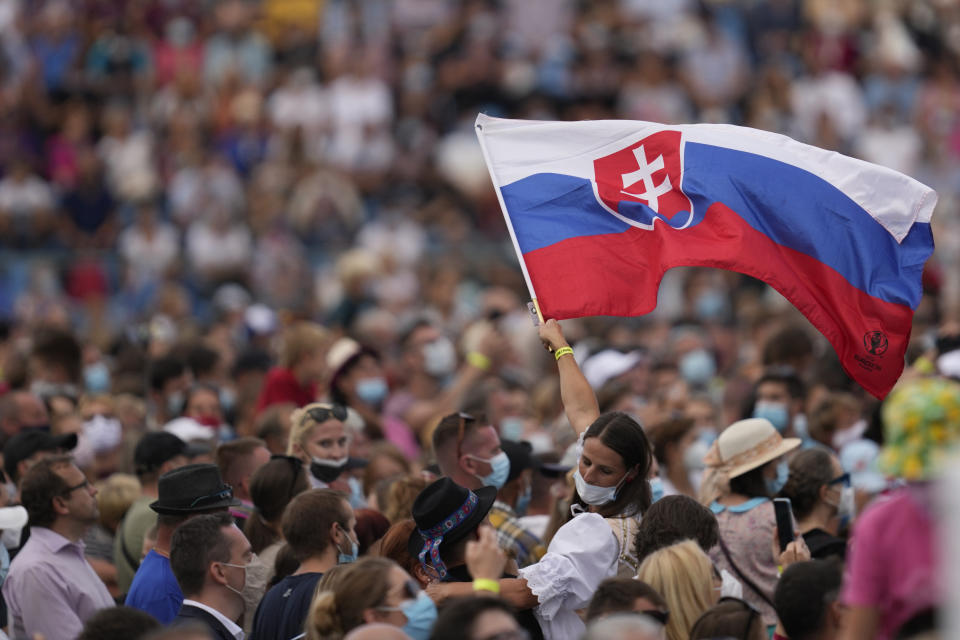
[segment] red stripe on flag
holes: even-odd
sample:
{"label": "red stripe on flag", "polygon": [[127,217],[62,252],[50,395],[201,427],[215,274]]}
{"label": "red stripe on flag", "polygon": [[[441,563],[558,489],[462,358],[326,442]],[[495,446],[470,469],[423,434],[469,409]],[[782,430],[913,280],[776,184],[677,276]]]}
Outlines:
{"label": "red stripe on flag", "polygon": [[[913,309],[874,298],[848,283],[836,270],[805,254],[777,244],[748,225],[738,214],[719,202],[710,207],[700,225],[678,231],[658,222],[651,232],[633,227],[622,233],[571,238],[528,253],[524,257],[544,317],[562,319],[595,315],[632,316],[647,314],[655,308],[660,281],[665,270],[679,266],[701,266],[721,268],[746,274],[768,283],[794,304],[831,343],[847,373],[875,397],[882,398],[888,393],[902,373],[912,323]],[[876,331],[883,336],[876,344],[869,341]]]}

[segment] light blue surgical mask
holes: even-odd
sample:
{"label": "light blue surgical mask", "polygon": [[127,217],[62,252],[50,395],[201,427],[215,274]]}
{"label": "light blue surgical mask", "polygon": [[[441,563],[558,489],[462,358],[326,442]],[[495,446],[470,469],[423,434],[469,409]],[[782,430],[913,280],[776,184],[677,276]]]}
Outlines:
{"label": "light blue surgical mask", "polygon": [[428,640],[437,617],[437,612],[435,604],[425,591],[420,591],[415,599],[406,600],[398,607],[383,606],[376,608],[382,611],[399,611],[407,618],[407,622],[401,629],[414,640]]}
{"label": "light blue surgical mask", "polygon": [[511,468],[509,459],[506,453],[502,451],[490,459],[486,459],[470,455],[469,457],[486,463],[490,465],[493,470],[487,475],[482,477],[477,476],[485,486],[492,486],[498,489],[502,488],[506,483]]}
{"label": "light blue surgical mask", "polygon": [[680,360],[679,365],[679,369],[682,376],[688,383],[694,386],[703,386],[710,382],[716,372],[716,364],[713,356],[705,349],[698,349],[685,354]]}
{"label": "light blue surgical mask", "polygon": [[356,392],[358,397],[365,403],[372,406],[377,407],[381,406],[387,395],[389,390],[386,380],[381,377],[373,377],[359,380],[356,385]]}
{"label": "light blue surgical mask", "polygon": [[351,544],[351,549],[350,553],[344,553],[337,545],[338,553],[338,559],[337,564],[349,564],[357,561],[359,550],[357,541],[350,537],[345,528],[340,528]]}
{"label": "light blue surgical mask", "polygon": [[784,460],[780,460],[777,465],[776,470],[776,479],[765,478],[766,489],[771,496],[778,494],[786,484],[789,474],[789,468],[787,462]]}
{"label": "light blue surgical mask", "polygon": [[520,494],[518,495],[514,509],[518,516],[525,516],[532,498],[532,485],[528,484]]}
{"label": "light blue surgical mask", "polygon": [[98,361],[85,367],[83,373],[84,381],[84,385],[87,391],[91,393],[103,393],[109,391],[110,387],[110,371],[106,364],[102,361]]}
{"label": "light blue surgical mask", "polygon": [[523,417],[510,416],[502,419],[500,423],[500,437],[505,440],[516,441],[518,442],[522,440],[526,425],[526,421]]}
{"label": "light blue surgical mask", "polygon": [[786,403],[766,401],[756,401],[752,417],[768,419],[780,434],[784,433],[789,425],[789,414]]}
{"label": "light blue surgical mask", "polygon": [[650,487],[651,489],[652,499],[651,503],[654,503],[664,497],[664,488],[662,479],[659,477],[655,477],[649,480]]}

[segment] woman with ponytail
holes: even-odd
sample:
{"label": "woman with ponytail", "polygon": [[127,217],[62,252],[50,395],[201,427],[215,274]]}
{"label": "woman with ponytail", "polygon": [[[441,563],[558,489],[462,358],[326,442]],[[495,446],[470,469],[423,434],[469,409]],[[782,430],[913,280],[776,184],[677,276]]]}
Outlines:
{"label": "woman with ponytail", "polygon": [[371,623],[384,623],[399,627],[414,640],[428,640],[437,614],[434,604],[407,572],[394,562],[385,558],[367,557],[342,569],[335,582],[334,589],[319,591],[312,602],[305,627],[305,637],[309,640],[339,640],[356,627]]}

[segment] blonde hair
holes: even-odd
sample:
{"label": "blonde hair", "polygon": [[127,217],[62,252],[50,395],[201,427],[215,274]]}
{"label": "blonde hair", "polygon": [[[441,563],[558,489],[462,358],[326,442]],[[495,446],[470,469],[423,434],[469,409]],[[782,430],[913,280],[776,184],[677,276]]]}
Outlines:
{"label": "blonde hair", "polygon": [[100,513],[100,523],[109,530],[115,530],[131,505],[141,494],[141,484],[135,476],[129,474],[115,473],[106,480],[97,484],[97,501]]}
{"label": "blonde hair", "polygon": [[[315,402],[295,410],[290,415],[290,429],[288,438],[287,455],[292,456],[297,456],[294,445],[300,445],[301,449],[310,436],[313,428],[319,424],[309,415],[311,410],[317,408],[328,409],[332,409],[333,405],[329,403],[319,402]],[[344,430],[346,435],[347,431],[346,425]]]}
{"label": "blonde hair", "polygon": [[637,579],[647,583],[663,596],[671,613],[666,628],[668,640],[686,640],[697,619],[714,604],[716,599],[713,586],[713,567],[711,561],[694,541],[687,540],[656,551],[646,558],[638,570]]}
{"label": "blonde hair", "polygon": [[318,324],[310,322],[298,322],[287,329],[283,334],[279,358],[279,366],[290,369],[297,365],[304,357],[317,350],[326,347],[329,340],[329,333],[325,328]]}
{"label": "blonde hair", "polygon": [[305,625],[306,640],[341,640],[348,632],[364,623],[364,612],[382,604],[386,597],[389,587],[388,574],[397,564],[391,560],[379,557],[365,557],[339,571],[333,582],[334,590],[319,591],[312,601]]}

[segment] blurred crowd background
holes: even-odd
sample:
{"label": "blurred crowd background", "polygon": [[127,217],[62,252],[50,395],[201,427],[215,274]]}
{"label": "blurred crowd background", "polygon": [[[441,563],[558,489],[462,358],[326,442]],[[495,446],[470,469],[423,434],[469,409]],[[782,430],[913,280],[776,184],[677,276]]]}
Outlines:
{"label": "blurred crowd background", "polygon": [[[411,392],[437,400],[429,419],[470,403],[485,410],[495,426],[515,417],[512,436],[531,438],[539,450],[563,450],[548,425],[561,419],[558,388],[525,307],[527,295],[473,131],[476,113],[534,119],[624,118],[665,122],[725,122],[778,131],[809,143],[894,167],[934,187],[941,197],[933,221],[937,250],[927,267],[908,360],[922,370],[932,368],[937,331],[956,316],[960,297],[960,82],[960,6],[948,0],[362,0],[0,0],[0,353],[4,388],[30,390],[44,399],[56,431],[79,430],[76,400],[84,393],[112,393],[127,431],[162,424],[184,412],[181,394],[193,380],[218,388],[223,437],[265,434],[263,379],[271,365],[294,367],[291,354],[315,354],[315,365],[296,379],[323,397],[343,356],[329,349],[343,335],[372,350],[388,387],[366,413],[367,427],[384,415],[399,419],[392,438],[413,459],[430,420],[409,418],[409,391],[419,373],[437,382],[435,390]],[[656,312],[644,318],[571,321],[566,329],[605,409],[627,408],[649,425],[681,411],[719,429],[752,408],[754,384],[766,366],[787,365],[813,390],[803,396],[807,415],[823,401],[848,408],[823,429],[841,429],[869,417],[874,403],[842,373],[828,344],[775,292],[752,278],[717,270],[677,269],[666,275]],[[479,384],[454,376],[470,351],[488,356]],[[311,339],[290,337],[304,320],[316,323]],[[367,434],[383,437],[381,423]]]}

